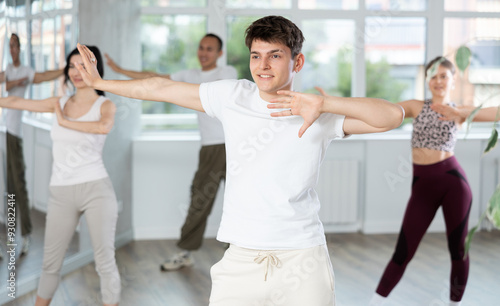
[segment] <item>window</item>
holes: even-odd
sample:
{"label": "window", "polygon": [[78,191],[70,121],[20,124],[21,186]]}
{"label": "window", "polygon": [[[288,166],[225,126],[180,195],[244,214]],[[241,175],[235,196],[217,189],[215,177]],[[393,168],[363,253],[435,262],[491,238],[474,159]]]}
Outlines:
{"label": "window", "polygon": [[457,51],[460,46],[466,46],[472,51],[471,63],[469,67],[463,75],[457,71],[456,89],[453,93],[453,100],[459,104],[468,105],[499,106],[498,97],[500,94],[500,33],[498,30],[500,27],[500,18],[447,18],[444,23],[444,53],[450,60],[455,61],[455,56]]}
{"label": "window", "polygon": [[366,0],[366,8],[370,10],[379,10],[388,11],[386,10],[395,11],[421,11],[426,9],[427,0]]}
{"label": "window", "polygon": [[[6,30],[5,18],[0,18],[0,62],[2,65],[2,67],[6,67],[6,64],[9,56],[7,48],[5,46],[5,42],[7,41]],[[0,97],[4,97],[4,90],[5,86],[1,85],[0,86]],[[1,5],[3,2],[0,5],[1,8]],[[0,111],[1,113],[1,108]]]}
{"label": "window", "polygon": [[207,0],[141,0],[141,5],[144,7],[205,7],[207,4]]}
{"label": "window", "polygon": [[[206,34],[206,17],[202,15],[144,15],[141,17],[142,25],[142,64],[143,70],[166,74],[174,73],[180,70],[199,67],[197,52],[199,40]],[[149,130],[160,130],[173,128],[182,129],[196,129],[197,125],[194,111],[172,104],[147,101],[142,102],[142,113],[150,115],[153,114],[169,114],[172,116],[143,116],[143,128]]]}
{"label": "window", "polygon": [[[212,32],[221,36],[224,41],[224,55],[219,64],[229,64],[237,69],[239,78],[251,79],[248,48],[244,45],[244,31],[250,23],[261,16],[272,15],[282,15],[296,23],[302,30],[306,39],[302,50],[306,57],[305,67],[295,78],[294,90],[314,92],[313,86],[323,87],[330,94],[342,96],[365,96],[383,98],[393,102],[409,99],[425,99],[428,95],[424,78],[424,68],[426,63],[437,55],[450,55],[462,44],[467,44],[474,54],[473,61],[467,75],[469,85],[462,87],[465,93],[472,93],[476,100],[498,87],[495,80],[500,79],[498,73],[499,32],[500,2],[491,0],[445,0],[441,2],[422,0],[274,0],[267,1],[217,0],[210,1],[194,0],[188,1],[172,0],[142,0],[143,25],[151,33],[155,31],[154,39],[148,38],[150,42],[143,41],[143,68],[165,73],[198,66],[196,54],[188,52],[195,49],[200,37],[204,32]],[[150,127],[157,124],[163,129],[183,129],[197,126],[192,113],[175,107],[146,103],[144,107],[143,124],[147,121]],[[168,41],[179,44],[184,53],[174,60],[175,54],[159,56],[170,48]],[[478,80],[487,73],[489,80]],[[491,39],[476,39],[487,36]],[[463,41],[467,36],[471,39]],[[468,41],[475,37],[476,41]],[[190,43],[190,49],[185,48]]]}
{"label": "window", "polygon": [[291,0],[255,0],[251,1],[245,0],[226,0],[226,5],[228,8],[245,9],[255,8],[262,9],[287,9],[291,8]]}
{"label": "window", "polygon": [[338,96],[351,97],[351,86],[353,55],[354,50],[355,24],[353,20],[343,20],[316,19],[302,21],[302,30],[306,40],[303,47],[303,52],[305,56],[306,60],[304,67],[301,73],[306,76],[315,76],[313,77],[303,77],[301,82],[303,91],[317,93],[314,87],[318,86],[322,88],[329,94]]}
{"label": "window", "polygon": [[[76,45],[76,32],[77,12],[72,0],[12,0],[12,1],[0,1],[0,48],[2,56],[3,71],[11,59],[9,48],[9,41],[11,33],[19,34],[21,46],[21,63],[41,72],[61,68],[65,65],[65,57]],[[40,99],[63,94],[65,89],[59,81],[31,85],[27,92],[28,98]],[[51,120],[52,114],[33,113],[28,116],[42,120]],[[2,85],[2,95],[6,95],[4,90]]]}
{"label": "window", "polygon": [[448,11],[458,11],[481,12],[500,12],[500,1],[496,0],[477,0],[473,1],[467,0],[445,0],[445,9]]}
{"label": "window", "polygon": [[424,99],[423,78],[425,62],[425,33],[426,27],[424,18],[376,17],[368,17],[366,20],[365,35],[366,73],[366,96],[382,98],[392,102],[397,102],[414,98],[419,99]]}
{"label": "window", "polygon": [[227,42],[228,64],[236,68],[238,72],[238,78],[252,80],[251,73],[249,67],[250,53],[248,48],[245,44],[244,37],[242,34],[251,23],[251,22],[263,16],[227,16],[227,27],[228,37]]}
{"label": "window", "polygon": [[347,10],[354,10],[358,9],[358,5],[359,5],[357,0],[317,0],[311,1],[313,0],[299,0],[299,9],[313,9],[315,10],[320,9],[324,9]]}

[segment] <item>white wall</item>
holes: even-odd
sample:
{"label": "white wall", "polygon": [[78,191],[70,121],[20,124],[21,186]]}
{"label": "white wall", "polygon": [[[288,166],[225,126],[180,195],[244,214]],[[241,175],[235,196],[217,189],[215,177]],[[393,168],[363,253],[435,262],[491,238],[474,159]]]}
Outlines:
{"label": "white wall", "polygon": [[[105,62],[104,53],[108,53],[119,63],[125,67],[132,69],[140,69],[141,58],[140,35],[140,6],[139,1],[131,0],[103,0],[99,1],[79,1],[79,42],[83,44],[95,45],[99,47]],[[139,102],[113,95],[106,94],[117,106],[114,128],[108,136],[104,150],[104,162],[113,184],[121,209],[116,230],[117,235],[126,234],[131,240],[132,234],[131,224],[132,212],[132,139],[138,132],[139,128],[141,108]],[[105,78],[112,79],[120,78],[110,68],[105,65]]]}
{"label": "white wall", "polygon": [[[120,158],[114,161],[119,170],[113,169],[113,154],[117,154],[115,149],[108,150],[111,160],[105,163],[112,177],[120,177],[124,181],[130,180],[131,190],[122,191],[127,187],[114,183],[118,196],[124,203],[124,210],[131,210],[126,214],[120,213],[120,223],[129,225],[127,231],[134,230],[134,239],[177,239],[188,208],[190,184],[197,166],[200,143],[198,134],[194,132],[189,134],[170,134],[170,136],[138,136],[131,143],[131,164],[120,164]],[[357,219],[353,222],[325,222],[325,231],[332,232],[361,231],[365,233],[395,233],[399,231],[406,204],[409,197],[412,177],[411,168],[409,134],[387,133],[378,135],[363,136],[354,136],[344,140],[334,141],[326,154],[325,160],[356,160],[359,166],[358,203],[351,203],[358,208]],[[473,207],[471,211],[470,226],[475,225],[499,181],[500,155],[498,147],[482,158],[482,152],[486,145],[488,133],[469,134],[467,140],[459,140],[456,149],[456,156],[467,174],[473,193]],[[37,209],[42,210],[48,198],[46,190],[50,173],[51,156],[42,152],[47,149],[48,130],[42,126],[24,125],[27,169],[34,178],[28,182],[31,199]],[[218,193],[214,207],[208,223],[206,237],[215,237],[222,212],[223,192],[223,184]],[[433,231],[444,231],[444,224],[440,211],[429,229]],[[322,199],[323,212],[336,205],[335,201]]]}
{"label": "white wall", "polygon": [[[185,218],[189,204],[191,182],[198,165],[198,152],[200,147],[199,136],[195,134],[190,134],[177,139],[173,137],[166,140],[153,137],[141,137],[133,142],[133,217],[134,239],[179,239],[180,230]],[[213,210],[208,222],[206,231],[207,237],[215,237],[222,211],[222,202],[224,186],[222,184],[217,195]]]}
{"label": "white wall", "polygon": [[[364,206],[363,225],[362,230],[366,233],[390,233],[399,231],[409,195],[413,178],[412,171],[410,142],[408,134],[408,139],[367,140],[367,169],[366,181],[367,187],[365,191],[366,199]],[[455,154],[462,167],[466,173],[474,196],[472,209],[470,217],[470,224],[475,224],[480,214],[480,203],[479,199],[481,174],[480,172],[482,144],[481,139],[473,139],[474,136],[457,143]],[[441,208],[428,231],[444,231],[444,225]],[[498,151],[495,155],[498,159]]]}
{"label": "white wall", "polygon": [[[197,163],[199,144],[197,134],[185,135],[172,135],[168,137],[156,137],[140,136],[133,141],[133,226],[135,239],[178,239],[189,202],[189,188]],[[359,192],[358,203],[352,203],[359,207],[357,220],[349,224],[325,224],[325,231],[330,232],[361,231],[365,233],[395,233],[399,231],[407,201],[409,197],[412,174],[410,154],[410,135],[396,132],[377,135],[363,136],[354,136],[347,139],[333,142],[324,160],[359,160]],[[488,199],[497,183],[499,152],[497,148],[486,158],[480,158],[488,136],[487,132],[468,135],[468,140],[459,140],[456,150],[456,156],[467,174],[473,193],[473,206],[470,218],[470,226],[475,225]],[[208,223],[207,237],[215,237],[221,213],[222,195],[219,191],[216,205]],[[429,230],[434,231],[444,231],[444,226],[440,210]],[[323,211],[327,205],[337,205],[332,201],[322,201]]]}

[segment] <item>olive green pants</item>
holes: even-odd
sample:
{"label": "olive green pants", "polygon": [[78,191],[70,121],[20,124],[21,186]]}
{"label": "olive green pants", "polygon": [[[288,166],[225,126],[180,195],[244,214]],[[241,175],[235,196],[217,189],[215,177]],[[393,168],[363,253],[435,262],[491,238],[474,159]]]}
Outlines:
{"label": "olive green pants", "polygon": [[186,250],[196,250],[201,247],[208,217],[210,215],[220,183],[225,178],[226,168],[225,144],[202,146],[199,153],[199,164],[192,183],[191,190],[191,201],[185,221],[181,231],[181,237],[177,244],[179,248]]}
{"label": "olive green pants", "polygon": [[27,190],[25,176],[25,165],[24,160],[22,139],[7,132],[6,137],[7,182],[7,190],[8,194],[13,194],[15,197],[17,219],[21,226],[21,233],[23,237],[32,233],[32,225],[30,215],[30,210]]}

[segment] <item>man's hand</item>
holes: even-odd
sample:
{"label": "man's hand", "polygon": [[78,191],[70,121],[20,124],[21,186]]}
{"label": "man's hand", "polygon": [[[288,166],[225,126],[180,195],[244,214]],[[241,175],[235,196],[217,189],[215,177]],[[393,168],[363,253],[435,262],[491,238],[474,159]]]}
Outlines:
{"label": "man's hand", "polygon": [[275,112],[270,115],[274,117],[291,116],[297,115],[303,117],[304,123],[300,129],[298,136],[301,137],[305,132],[314,122],[318,118],[322,112],[322,108],[324,103],[324,96],[320,95],[310,94],[282,90],[277,92],[282,97],[276,98],[271,100],[267,107],[271,109],[286,109],[286,110]]}
{"label": "man's hand", "polygon": [[111,57],[106,53],[104,53],[106,60],[107,58],[107,62],[106,64],[114,71],[118,73],[120,72],[121,68],[121,67],[117,65]]}

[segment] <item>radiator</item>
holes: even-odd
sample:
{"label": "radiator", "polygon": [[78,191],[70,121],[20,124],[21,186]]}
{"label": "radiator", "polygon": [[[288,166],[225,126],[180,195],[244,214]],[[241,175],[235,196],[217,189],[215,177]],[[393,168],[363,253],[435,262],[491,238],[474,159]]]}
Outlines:
{"label": "radiator", "polygon": [[325,160],[322,165],[317,188],[318,195],[321,203],[320,218],[324,224],[344,224],[357,222],[358,216],[358,194],[359,184],[358,161],[354,160]]}

